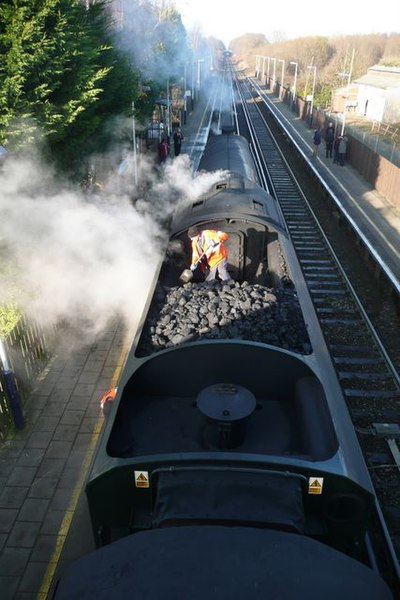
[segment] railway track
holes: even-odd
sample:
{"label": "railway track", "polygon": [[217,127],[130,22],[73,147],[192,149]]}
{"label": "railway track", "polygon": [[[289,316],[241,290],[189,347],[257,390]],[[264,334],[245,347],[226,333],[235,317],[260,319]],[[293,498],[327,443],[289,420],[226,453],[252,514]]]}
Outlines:
{"label": "railway track", "polygon": [[337,375],[351,415],[379,502],[376,508],[374,535],[382,535],[382,547],[388,539],[392,555],[379,557],[391,571],[387,577],[398,586],[399,574],[398,562],[400,555],[400,453],[398,443],[400,439],[400,429],[398,421],[400,402],[400,376],[379,336],[376,332],[348,276],[309,203],[277,142],[275,135],[267,124],[268,110],[262,102],[252,102],[252,90],[245,80],[238,82],[238,93],[242,100],[243,110],[239,122],[244,130],[239,133],[248,137],[259,164],[261,180],[280,205],[304,275]]}

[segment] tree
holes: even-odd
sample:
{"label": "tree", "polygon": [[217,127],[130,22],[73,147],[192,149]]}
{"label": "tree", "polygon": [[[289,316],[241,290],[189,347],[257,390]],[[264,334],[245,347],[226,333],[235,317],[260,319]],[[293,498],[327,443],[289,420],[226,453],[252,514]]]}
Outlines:
{"label": "tree", "polygon": [[140,72],[143,79],[150,80],[155,82],[162,83],[169,79],[173,79],[183,74],[184,66],[190,54],[188,46],[186,32],[181,20],[180,15],[172,3],[162,1],[154,2],[139,0],[132,0],[125,5],[123,27],[114,41],[130,58],[131,64]]}
{"label": "tree", "polygon": [[255,34],[251,33],[234,39],[231,42],[229,46],[230,48],[235,54],[245,56],[249,54],[253,54],[256,48],[258,54],[263,54],[259,50],[259,48],[268,44],[268,42],[264,34]]}
{"label": "tree", "polygon": [[137,78],[128,64],[116,53],[111,44],[107,16],[102,3],[93,4],[88,8],[78,0],[4,0],[0,6],[0,50],[3,60],[0,66],[0,134],[2,141],[11,150],[16,150],[35,140],[45,141],[52,154],[59,155],[66,151],[72,161],[74,153],[71,148],[79,146],[81,155],[90,149],[103,128],[104,119],[109,117],[117,111],[129,113],[132,101],[137,93]]}
{"label": "tree", "polygon": [[77,116],[97,99],[100,91],[99,84],[107,73],[107,68],[98,68],[98,57],[105,48],[94,48],[90,41],[88,26],[89,13],[82,4],[73,0],[5,0],[0,7],[0,47],[4,61],[0,68],[0,87],[2,91],[0,98],[1,128],[7,143],[13,148],[25,143],[38,128],[48,137],[61,138],[68,126],[76,120]]}
{"label": "tree", "polygon": [[388,36],[382,60],[383,64],[390,66],[400,67],[400,34],[392,34]]}
{"label": "tree", "polygon": [[[259,38],[258,34],[246,34],[234,40],[230,46],[233,51],[241,57],[249,72],[254,73],[256,55],[274,57],[278,60],[284,60],[288,74],[290,61],[297,62],[298,68],[297,90],[302,94],[310,88],[310,70],[306,68],[312,64],[317,67],[315,94],[316,103],[322,105],[329,105],[333,89],[341,87],[345,80],[339,73],[348,73],[354,49],[354,61],[352,67],[352,80],[356,79],[366,73],[369,67],[379,63],[395,66],[400,64],[400,35],[393,33],[389,35],[379,34],[326,37],[309,37],[269,43]],[[256,41],[255,45],[249,43],[249,39]],[[292,72],[290,78],[294,77]]]}

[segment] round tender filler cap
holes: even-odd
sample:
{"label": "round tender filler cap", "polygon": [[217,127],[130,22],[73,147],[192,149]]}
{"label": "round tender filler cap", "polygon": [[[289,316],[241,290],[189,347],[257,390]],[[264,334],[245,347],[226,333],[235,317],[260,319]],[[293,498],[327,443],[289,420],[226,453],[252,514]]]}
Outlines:
{"label": "round tender filler cap", "polygon": [[205,388],[198,394],[197,401],[197,405],[199,409],[205,416],[218,421],[236,421],[250,416],[256,407],[256,399],[253,393],[246,388],[235,384],[228,384],[223,383],[209,386]]}

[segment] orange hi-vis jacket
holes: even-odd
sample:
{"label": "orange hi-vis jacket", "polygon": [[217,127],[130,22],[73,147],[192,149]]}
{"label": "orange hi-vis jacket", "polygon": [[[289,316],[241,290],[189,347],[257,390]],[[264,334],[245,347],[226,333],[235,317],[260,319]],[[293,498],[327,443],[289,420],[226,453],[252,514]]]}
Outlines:
{"label": "orange hi-vis jacket", "polygon": [[197,263],[205,251],[205,253],[209,267],[212,268],[216,267],[219,263],[227,257],[227,251],[223,243],[229,238],[228,234],[222,231],[210,230],[203,230],[196,238],[192,240],[192,264]]}

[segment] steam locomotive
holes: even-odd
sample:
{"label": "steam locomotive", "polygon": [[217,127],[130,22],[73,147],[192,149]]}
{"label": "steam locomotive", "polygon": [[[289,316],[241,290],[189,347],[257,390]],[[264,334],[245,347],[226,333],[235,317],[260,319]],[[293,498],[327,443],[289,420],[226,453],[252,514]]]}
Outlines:
{"label": "steam locomotive", "polygon": [[[387,600],[393,595],[374,565],[374,547],[367,540],[375,501],[374,492],[316,315],[280,209],[274,198],[260,186],[247,141],[237,134],[224,132],[209,139],[198,171],[218,173],[215,184],[196,200],[180,204],[172,221],[168,247],[155,277],[144,312],[121,377],[87,483],[86,492],[97,550],[70,565],[59,579],[53,598],[90,597],[125,598],[265,598],[355,598]],[[205,281],[201,269],[193,270],[193,279],[183,280],[181,275],[191,262],[191,244],[187,231],[193,226],[227,233],[229,281]]]}

